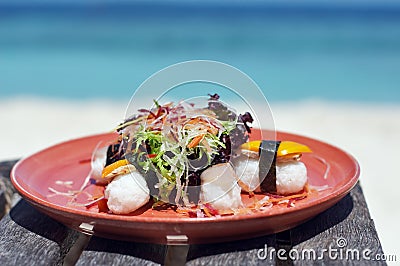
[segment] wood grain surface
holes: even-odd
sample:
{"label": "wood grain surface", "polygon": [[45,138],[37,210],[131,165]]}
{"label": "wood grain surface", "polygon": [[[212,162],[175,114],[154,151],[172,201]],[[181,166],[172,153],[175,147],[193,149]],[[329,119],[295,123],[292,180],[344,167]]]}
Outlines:
{"label": "wood grain surface", "polygon": [[[223,243],[195,245],[189,247],[175,247],[168,253],[168,246],[131,242],[119,241],[84,235],[68,228],[36,210],[24,200],[20,200],[0,222],[0,265],[141,265],[156,265],[163,264],[168,254],[184,254],[188,249],[186,265],[303,265],[320,264],[385,265],[387,263],[364,259],[361,253],[366,249],[370,250],[369,256],[372,257],[383,252],[373,221],[370,216],[361,187],[358,183],[350,193],[334,206],[311,220],[291,230],[271,235],[244,240]],[[0,163],[0,176],[7,177],[14,162]],[[326,250],[337,249],[336,257],[330,256]],[[352,257],[356,255],[354,250],[358,250],[360,258]],[[316,254],[313,258],[309,250],[314,250]],[[0,204],[5,204],[1,200],[0,193]]]}

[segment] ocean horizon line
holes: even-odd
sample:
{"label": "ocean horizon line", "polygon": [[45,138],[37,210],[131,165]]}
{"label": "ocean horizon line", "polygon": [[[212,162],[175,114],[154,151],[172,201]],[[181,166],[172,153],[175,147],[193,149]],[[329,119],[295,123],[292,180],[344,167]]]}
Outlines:
{"label": "ocean horizon line", "polygon": [[395,18],[400,12],[400,3],[390,2],[385,2],[381,4],[374,2],[368,2],[364,4],[345,4],[342,2],[335,4],[330,4],[314,2],[292,3],[263,2],[257,1],[245,2],[212,2],[208,1],[204,3],[200,2],[162,1],[157,1],[147,2],[143,1],[127,2],[123,1],[115,2],[102,1],[98,2],[44,2],[40,1],[28,2],[9,2],[0,2],[0,14],[11,16],[20,12],[27,13],[37,13],[56,12],[78,14],[81,12],[94,11],[92,14],[98,13],[104,15],[115,13],[131,15],[145,15],[148,13],[154,13],[164,16],[171,16],[187,12],[190,16],[203,15],[218,15],[223,16],[240,14],[241,17],[251,15],[251,16],[266,15],[281,15],[287,13],[295,16],[319,13],[326,15],[332,14],[366,16],[373,15],[388,15],[393,14]]}

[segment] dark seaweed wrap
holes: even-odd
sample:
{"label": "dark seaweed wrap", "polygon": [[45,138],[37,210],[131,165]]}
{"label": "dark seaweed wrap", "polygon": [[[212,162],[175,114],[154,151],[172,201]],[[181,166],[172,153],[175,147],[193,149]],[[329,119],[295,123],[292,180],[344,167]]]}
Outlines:
{"label": "dark seaweed wrap", "polygon": [[109,165],[121,159],[122,159],[119,149],[120,149],[120,143],[117,143],[109,145],[107,151],[106,162],[105,166]]}
{"label": "dark seaweed wrap", "polygon": [[260,159],[259,162],[259,170],[260,188],[261,192],[276,193],[276,155],[281,141],[269,141],[263,140],[260,145],[259,152]]}

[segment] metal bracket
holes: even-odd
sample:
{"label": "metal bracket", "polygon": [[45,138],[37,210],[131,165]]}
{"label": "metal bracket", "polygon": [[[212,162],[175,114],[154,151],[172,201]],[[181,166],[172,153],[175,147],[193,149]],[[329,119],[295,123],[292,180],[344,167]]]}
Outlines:
{"label": "metal bracket", "polygon": [[167,242],[167,249],[165,259],[163,264],[167,266],[172,265],[185,265],[190,245],[188,243],[188,237],[185,235],[168,235],[166,236]]}
{"label": "metal bracket", "polygon": [[89,235],[93,235],[94,233],[93,228],[94,230],[94,225],[89,223],[81,223],[79,226],[79,228],[83,234]]}

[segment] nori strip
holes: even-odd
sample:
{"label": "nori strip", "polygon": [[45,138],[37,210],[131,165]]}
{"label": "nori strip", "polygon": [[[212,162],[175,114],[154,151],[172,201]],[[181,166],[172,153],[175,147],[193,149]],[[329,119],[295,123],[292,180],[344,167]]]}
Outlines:
{"label": "nori strip", "polygon": [[259,162],[259,170],[260,188],[262,192],[276,193],[276,155],[281,141],[269,141],[263,140],[260,145],[259,152],[260,159]]}
{"label": "nori strip", "polygon": [[200,188],[201,182],[200,176],[202,172],[201,170],[196,172],[191,172],[188,177],[188,182],[187,193],[189,201],[197,205],[199,202],[200,195],[200,191],[201,187]]}
{"label": "nori strip", "polygon": [[107,151],[106,162],[105,166],[107,166],[117,161],[122,159],[120,152],[119,154],[120,143],[117,143],[109,145]]}

